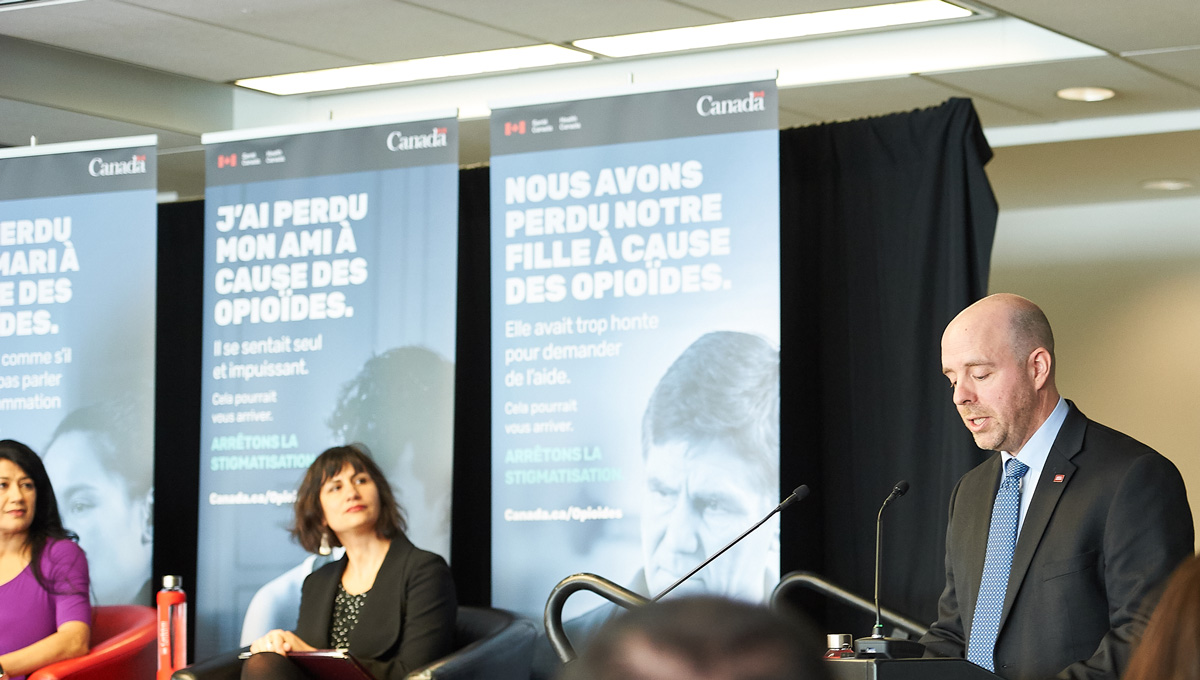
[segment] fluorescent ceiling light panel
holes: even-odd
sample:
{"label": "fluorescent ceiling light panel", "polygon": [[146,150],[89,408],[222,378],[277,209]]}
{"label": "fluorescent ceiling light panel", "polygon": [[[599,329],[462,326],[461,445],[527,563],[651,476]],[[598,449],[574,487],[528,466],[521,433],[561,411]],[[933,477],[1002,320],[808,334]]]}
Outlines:
{"label": "fluorescent ceiling light panel", "polygon": [[84,1],[82,0],[0,0],[0,12],[35,8],[61,4],[67,4]]}
{"label": "fluorescent ceiling light panel", "polygon": [[624,57],[701,49],[879,28],[969,17],[974,12],[940,0],[917,0],[915,1],[826,11],[631,34],[619,36],[576,40],[572,45],[608,57]]}
{"label": "fluorescent ceiling light panel", "polygon": [[277,95],[289,95],[402,83],[424,80],[526,69],[589,61],[594,57],[575,50],[549,44],[434,57],[378,64],[371,64],[238,80],[236,85]]}

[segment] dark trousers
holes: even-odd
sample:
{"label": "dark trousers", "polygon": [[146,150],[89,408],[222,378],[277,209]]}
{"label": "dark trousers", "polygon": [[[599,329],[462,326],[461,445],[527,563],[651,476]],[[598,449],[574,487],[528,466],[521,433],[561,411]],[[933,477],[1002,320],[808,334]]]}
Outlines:
{"label": "dark trousers", "polygon": [[284,656],[270,652],[254,654],[243,662],[241,672],[241,680],[313,680],[305,671]]}

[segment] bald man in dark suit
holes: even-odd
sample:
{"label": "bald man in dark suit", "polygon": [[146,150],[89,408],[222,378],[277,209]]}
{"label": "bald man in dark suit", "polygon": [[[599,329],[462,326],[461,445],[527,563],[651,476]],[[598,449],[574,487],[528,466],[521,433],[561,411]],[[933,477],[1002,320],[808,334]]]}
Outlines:
{"label": "bald man in dark suit", "polygon": [[1020,296],[1000,294],[987,297],[964,310],[949,324],[942,338],[942,369],[952,385],[955,405],[979,448],[998,452],[961,478],[952,493],[946,543],[946,587],[939,601],[939,617],[923,639],[928,655],[964,657],[1009,680],[1043,680],[1047,678],[1119,680],[1161,587],[1175,566],[1193,552],[1194,531],[1184,483],[1174,464],[1142,443],[1093,421],[1059,395],[1054,378],[1054,343],[1048,320],[1037,306]]}

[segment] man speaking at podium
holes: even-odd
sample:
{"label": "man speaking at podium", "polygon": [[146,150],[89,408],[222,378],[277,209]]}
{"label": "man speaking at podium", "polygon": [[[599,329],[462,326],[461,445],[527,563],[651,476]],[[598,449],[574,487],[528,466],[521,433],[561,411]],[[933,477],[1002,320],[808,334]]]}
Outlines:
{"label": "man speaking at podium", "polygon": [[1142,443],[1091,420],[1059,395],[1055,382],[1054,340],[1045,314],[1029,300],[1004,293],[982,299],[961,312],[944,331],[941,344],[943,371],[952,386],[954,403],[979,448],[998,452],[962,477],[951,494],[946,545],[946,585],[939,601],[938,619],[922,639],[928,655],[963,657],[1009,680],[1080,679],[1119,679],[1164,580],[1193,549],[1192,518],[1182,478],[1172,463]]}

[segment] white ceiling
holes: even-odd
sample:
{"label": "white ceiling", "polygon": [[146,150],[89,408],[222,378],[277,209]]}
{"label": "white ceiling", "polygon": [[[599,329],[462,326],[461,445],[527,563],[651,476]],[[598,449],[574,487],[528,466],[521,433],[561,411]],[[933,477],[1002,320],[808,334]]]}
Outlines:
{"label": "white ceiling", "polygon": [[[34,136],[42,143],[142,134],[159,134],[160,190],[191,199],[203,195],[203,160],[199,134],[260,123],[276,107],[287,120],[333,114],[326,97],[293,98],[287,101],[237,90],[228,83],[237,78],[543,43],[565,43],[582,38],[871,4],[874,0],[85,0],[0,12],[0,145],[21,146]],[[949,97],[972,97],[986,129],[1019,133],[999,147],[988,171],[1003,209],[1156,198],[1139,186],[1143,180],[1165,177],[1190,179],[1200,186],[1200,114],[1191,129],[1156,129],[1151,114],[1167,111],[1200,112],[1200,3],[1196,0],[970,0],[973,6],[1032,24],[1102,50],[1096,57],[781,89],[781,127],[877,115],[938,104]],[[464,120],[461,161],[467,164],[487,161],[487,124]],[[1056,89],[1095,84],[1117,90],[1117,98],[1098,104],[1067,103],[1053,96]],[[573,66],[580,89],[607,84],[601,65]],[[1072,122],[1086,119],[1113,121],[1079,141],[1055,141],[1068,136]],[[369,92],[337,100],[375,115],[380,93]],[[1020,142],[1023,125],[1052,130],[1037,143]],[[824,42],[810,39],[794,46],[820,55]],[[389,103],[416,88],[388,88]],[[1140,135],[1105,131],[1138,128]],[[778,68],[765,57],[762,70]]]}

